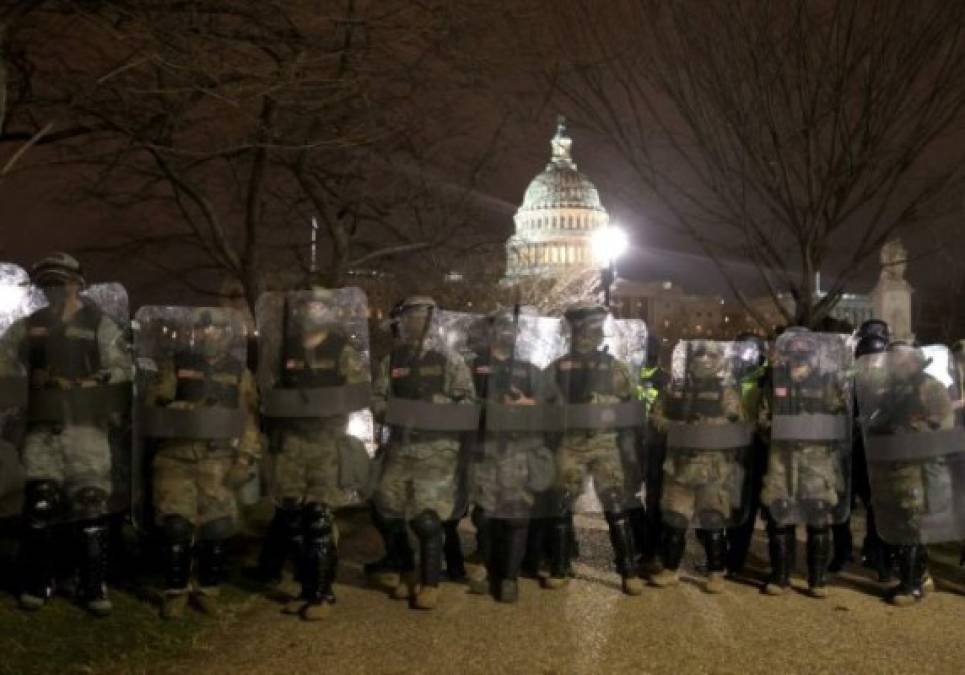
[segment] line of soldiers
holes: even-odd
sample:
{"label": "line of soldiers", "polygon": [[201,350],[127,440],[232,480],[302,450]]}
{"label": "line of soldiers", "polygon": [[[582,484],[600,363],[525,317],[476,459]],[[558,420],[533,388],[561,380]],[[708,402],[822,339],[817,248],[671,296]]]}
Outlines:
{"label": "line of soldiers", "polygon": [[640,595],[645,577],[656,587],[675,586],[690,527],[706,551],[707,592],[723,592],[726,575],[742,571],[759,510],[766,519],[771,565],[766,594],[784,594],[794,566],[797,524],[807,529],[808,592],[825,598],[829,572],[849,560],[852,500],[861,498],[869,518],[863,554],[885,580],[897,560],[900,581],[889,597],[900,606],[921,598],[926,576],[927,544],[965,539],[965,441],[961,385],[965,351],[890,342],[881,322],[861,327],[854,351],[845,336],[788,328],[769,348],[758,338],[682,341],[675,346],[669,373],[659,366],[659,341],[640,320],[614,320],[603,305],[575,304],[561,319],[537,316],[519,307],[482,316],[443,310],[428,296],[407,297],[392,313],[393,346],[371,375],[366,298],[357,288],[266,293],[256,306],[257,364],[249,369],[249,336],[239,313],[224,308],[142,307],[128,339],[126,295],[114,284],[88,286],[75,258],[54,253],[25,273],[0,264],[0,286],[6,284],[11,321],[0,323],[0,397],[6,452],[14,452],[23,473],[21,607],[42,608],[60,582],[97,616],[111,612],[106,586],[111,517],[124,512],[158,537],[164,574],[162,617],[176,620],[191,601],[201,612],[214,613],[226,568],[226,543],[238,528],[237,494],[263,465],[275,509],[253,577],[276,584],[290,559],[301,591],[283,611],[312,621],[331,612],[338,561],[337,510],[368,501],[386,556],[364,567],[371,579],[419,610],[437,607],[444,560],[451,580],[464,574],[457,525],[469,512],[476,527],[477,555],[468,585],[505,603],[518,601],[520,574],[538,575],[547,590],[565,587],[578,554],[573,518],[581,511],[603,512],[624,594]]}

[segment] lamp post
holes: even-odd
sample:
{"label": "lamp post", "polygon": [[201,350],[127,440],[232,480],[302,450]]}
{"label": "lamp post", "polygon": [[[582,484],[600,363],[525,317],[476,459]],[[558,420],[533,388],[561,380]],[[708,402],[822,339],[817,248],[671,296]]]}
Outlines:
{"label": "lamp post", "polygon": [[611,287],[616,278],[616,261],[626,250],[628,243],[626,233],[618,227],[608,225],[595,231],[592,236],[592,246],[594,257],[599,265],[601,272],[601,282],[604,294],[604,304],[609,308],[611,297]]}

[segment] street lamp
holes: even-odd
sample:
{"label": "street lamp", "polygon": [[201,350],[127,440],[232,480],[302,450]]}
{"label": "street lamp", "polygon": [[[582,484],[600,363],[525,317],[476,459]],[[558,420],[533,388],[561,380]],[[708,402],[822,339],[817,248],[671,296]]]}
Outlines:
{"label": "street lamp", "polygon": [[604,304],[609,308],[610,302],[611,287],[616,278],[616,261],[626,250],[628,246],[627,234],[620,228],[609,225],[595,231],[592,236],[592,248],[594,257],[601,269],[601,280],[604,292]]}

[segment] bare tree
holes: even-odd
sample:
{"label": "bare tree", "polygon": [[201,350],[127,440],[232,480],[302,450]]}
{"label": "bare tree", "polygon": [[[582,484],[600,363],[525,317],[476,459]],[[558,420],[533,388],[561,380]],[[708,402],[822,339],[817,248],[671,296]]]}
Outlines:
{"label": "bare tree", "polygon": [[[378,266],[398,256],[444,244],[469,219],[471,190],[498,143],[498,122],[486,143],[451,148],[465,129],[440,113],[463,89],[459,54],[452,41],[463,18],[450,3],[356,0],[207,3],[130,0],[107,3],[64,3],[48,13],[36,12],[37,31],[23,40],[31,48],[42,25],[49,41],[64,38],[59,48],[25,64],[23,69],[52,93],[21,108],[18,122],[27,127],[39,108],[54,108],[69,116],[77,134],[64,139],[57,162],[80,168],[86,196],[115,208],[125,222],[113,239],[90,246],[90,250],[137,258],[200,293],[219,294],[226,278],[239,280],[250,305],[266,286],[303,284],[314,278],[338,285],[353,268]],[[440,154],[453,159],[448,178],[459,188],[450,191],[428,183],[427,165],[438,164]],[[310,244],[312,218],[320,222],[317,245],[324,261],[316,268]]]}
{"label": "bare tree", "polygon": [[[939,197],[959,181],[960,156],[946,141],[958,133],[965,96],[965,4],[944,2],[765,0],[613,0],[604,6],[592,0],[573,0],[562,5],[535,2],[546,28],[539,40],[525,36],[570,115],[605,138],[646,193],[657,196],[667,222],[694,240],[726,277],[735,296],[763,324],[748,297],[749,286],[732,273],[732,264],[751,262],[756,270],[755,288],[766,288],[789,323],[815,325],[831,310],[846,287],[891,236],[928,218]],[[815,273],[831,281],[825,295],[815,293]],[[778,294],[789,293],[794,303],[778,302]]]}

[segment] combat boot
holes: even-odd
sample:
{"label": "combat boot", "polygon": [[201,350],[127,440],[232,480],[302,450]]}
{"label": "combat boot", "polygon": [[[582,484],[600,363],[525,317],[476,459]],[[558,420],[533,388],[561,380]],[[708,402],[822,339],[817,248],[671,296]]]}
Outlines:
{"label": "combat boot", "polygon": [[927,565],[927,548],[923,545],[903,545],[895,547],[899,571],[899,584],[891,593],[888,599],[891,604],[900,607],[905,607],[913,605],[920,601],[924,596],[923,583]]}
{"label": "combat boot", "polygon": [[573,536],[570,530],[570,518],[564,517],[552,519],[548,527],[549,569],[549,576],[543,579],[543,587],[552,590],[561,589],[569,583],[570,549]]}
{"label": "combat boot", "polygon": [[430,610],[435,608],[439,597],[439,584],[441,579],[444,538],[442,523],[435,512],[427,510],[415,517],[412,522],[412,528],[419,540],[420,546],[420,585],[411,601],[415,609]]}
{"label": "combat boot", "polygon": [[164,553],[165,579],[165,589],[162,600],[161,617],[168,620],[180,619],[183,615],[188,599],[189,591],[188,586],[190,577],[191,559],[192,552],[190,542],[190,536],[184,537],[174,537],[169,531]]}
{"label": "combat boot", "polygon": [[225,576],[225,564],[226,558],[225,541],[218,539],[204,540],[198,543],[198,579],[199,587],[198,591],[194,596],[194,601],[199,610],[203,613],[210,616],[217,616],[219,612],[218,598],[220,593],[220,586]]}
{"label": "combat boot", "polygon": [[828,527],[815,528],[809,527],[808,532],[807,546],[808,590],[810,596],[817,598],[826,598],[828,594],[827,587],[827,575],[831,550],[831,535]]}
{"label": "combat boot", "polygon": [[334,520],[330,511],[324,504],[309,502],[302,510],[303,534],[303,549],[300,557],[299,574],[301,583],[300,608],[294,612],[294,603],[289,603],[285,612],[292,614],[297,613],[306,621],[321,620],[329,614],[331,607],[336,601],[333,585],[336,576],[338,559],[335,541]]}
{"label": "combat boot", "polygon": [[617,571],[621,575],[623,592],[628,595],[635,596],[640,595],[643,590],[643,584],[639,577],[635,562],[635,551],[630,520],[625,513],[615,513],[609,512],[604,514],[608,524],[611,542],[614,552]]}
{"label": "combat boot", "polygon": [[716,594],[724,592],[725,588],[724,584],[726,560],[726,529],[705,530],[703,541],[706,550],[708,578],[704,588],[707,593]]}
{"label": "combat boot", "polygon": [[771,575],[764,588],[766,595],[777,596],[785,594],[790,589],[790,577],[794,564],[796,549],[796,538],[794,525],[781,527],[769,525],[768,529],[770,562],[771,562]]}
{"label": "combat boot", "polygon": [[81,553],[79,587],[79,599],[86,609],[96,617],[105,617],[112,612],[113,607],[107,593],[106,579],[109,562],[108,553],[108,543],[109,533],[106,523],[99,519],[94,521],[88,521],[80,526]]}
{"label": "combat boot", "polygon": [[466,571],[470,593],[482,595],[490,593],[492,584],[492,575],[489,570],[494,569],[494,553],[497,530],[501,531],[496,522],[488,517],[482,509],[478,508],[473,511],[473,519],[476,529],[477,550],[471,558],[472,563]]}
{"label": "combat boot", "polygon": [[650,581],[654,586],[661,588],[676,586],[679,582],[679,566],[685,550],[687,529],[675,527],[664,524],[661,536],[661,543],[663,567],[659,572],[651,576]]}
{"label": "combat boot", "polygon": [[51,563],[53,559],[53,532],[49,526],[42,527],[28,527],[24,533],[21,556],[21,561],[24,577],[23,588],[18,598],[19,605],[23,610],[34,611],[41,609],[54,593],[54,575]]}
{"label": "combat boot", "polygon": [[401,519],[384,519],[386,554],[382,559],[366,565],[364,569],[367,578],[370,584],[376,587],[390,590],[395,598],[395,589],[399,588],[403,581],[402,577],[414,569],[414,553],[409,542],[405,521]]}

